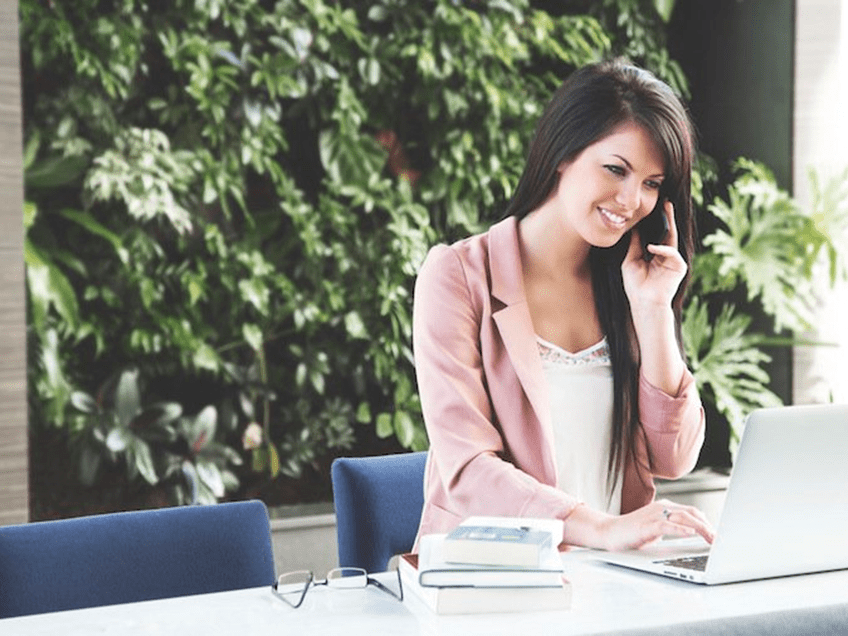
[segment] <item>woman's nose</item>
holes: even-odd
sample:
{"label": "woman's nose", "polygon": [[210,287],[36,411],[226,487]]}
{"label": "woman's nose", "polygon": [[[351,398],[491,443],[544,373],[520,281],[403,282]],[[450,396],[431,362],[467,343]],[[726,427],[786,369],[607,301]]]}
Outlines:
{"label": "woman's nose", "polygon": [[617,202],[627,210],[630,211],[637,210],[640,204],[641,196],[639,184],[626,179],[626,181],[620,187],[616,197]]}

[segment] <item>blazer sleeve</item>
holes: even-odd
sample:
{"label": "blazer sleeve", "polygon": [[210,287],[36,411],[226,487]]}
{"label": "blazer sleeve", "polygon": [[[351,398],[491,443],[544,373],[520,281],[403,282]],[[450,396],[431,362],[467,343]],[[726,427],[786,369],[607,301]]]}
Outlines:
{"label": "blazer sleeve", "polygon": [[[432,462],[430,480],[438,480],[436,484],[428,483],[424,516],[429,513],[427,506],[438,505],[442,516],[454,516],[457,523],[469,515],[495,515],[556,518],[565,519],[579,503],[577,499],[547,484],[542,483],[506,459],[505,443],[499,428],[494,422],[493,410],[488,391],[493,378],[487,378],[483,366],[481,347],[481,321],[491,319],[478,296],[486,283],[469,285],[468,277],[485,276],[482,272],[468,272],[453,247],[437,246],[430,251],[416,281],[413,318],[413,341],[416,371],[425,424],[429,436]],[[521,418],[520,410],[516,408],[515,419]],[[439,502],[431,501],[435,492]]]}
{"label": "blazer sleeve", "polygon": [[693,469],[697,461],[705,436],[705,415],[692,373],[687,368],[676,396],[671,396],[651,384],[641,375],[639,393],[640,421],[646,437],[650,472],[658,477],[670,479],[679,478]]}

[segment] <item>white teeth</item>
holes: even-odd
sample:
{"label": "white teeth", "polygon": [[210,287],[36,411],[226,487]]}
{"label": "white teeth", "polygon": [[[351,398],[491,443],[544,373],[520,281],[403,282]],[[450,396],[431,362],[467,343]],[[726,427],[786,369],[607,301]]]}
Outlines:
{"label": "white teeth", "polygon": [[599,208],[601,213],[612,223],[619,225],[623,225],[627,219],[620,215],[615,214],[604,208]]}

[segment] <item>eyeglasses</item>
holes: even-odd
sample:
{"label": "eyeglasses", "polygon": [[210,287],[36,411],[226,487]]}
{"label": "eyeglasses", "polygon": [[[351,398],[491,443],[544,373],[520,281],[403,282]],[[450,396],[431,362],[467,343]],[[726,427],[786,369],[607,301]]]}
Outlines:
{"label": "eyeglasses", "polygon": [[307,570],[296,571],[285,573],[279,576],[273,586],[272,592],[295,609],[301,606],[310,587],[322,585],[338,589],[349,589],[364,588],[372,584],[401,602],[404,598],[399,569],[397,573],[398,592],[397,593],[376,579],[371,577],[363,568],[341,567],[331,570],[323,580],[316,580],[312,572]]}

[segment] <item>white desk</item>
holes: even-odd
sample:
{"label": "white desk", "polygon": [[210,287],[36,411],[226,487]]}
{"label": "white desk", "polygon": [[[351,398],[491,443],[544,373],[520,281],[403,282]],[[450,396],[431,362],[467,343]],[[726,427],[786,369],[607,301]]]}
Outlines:
{"label": "white desk", "polygon": [[664,626],[718,618],[767,616],[769,612],[809,608],[848,607],[848,571],[711,587],[700,586],[629,571],[598,563],[583,551],[564,554],[565,571],[573,583],[572,609],[559,612],[449,616],[436,616],[417,603],[401,603],[372,586],[358,590],[337,590],[320,587],[311,589],[301,609],[294,610],[274,596],[269,589],[261,588],[0,620],[0,633],[4,636],[119,634],[123,636],[177,634],[184,636],[316,634],[379,636],[387,634],[456,636],[534,634],[586,634]]}

